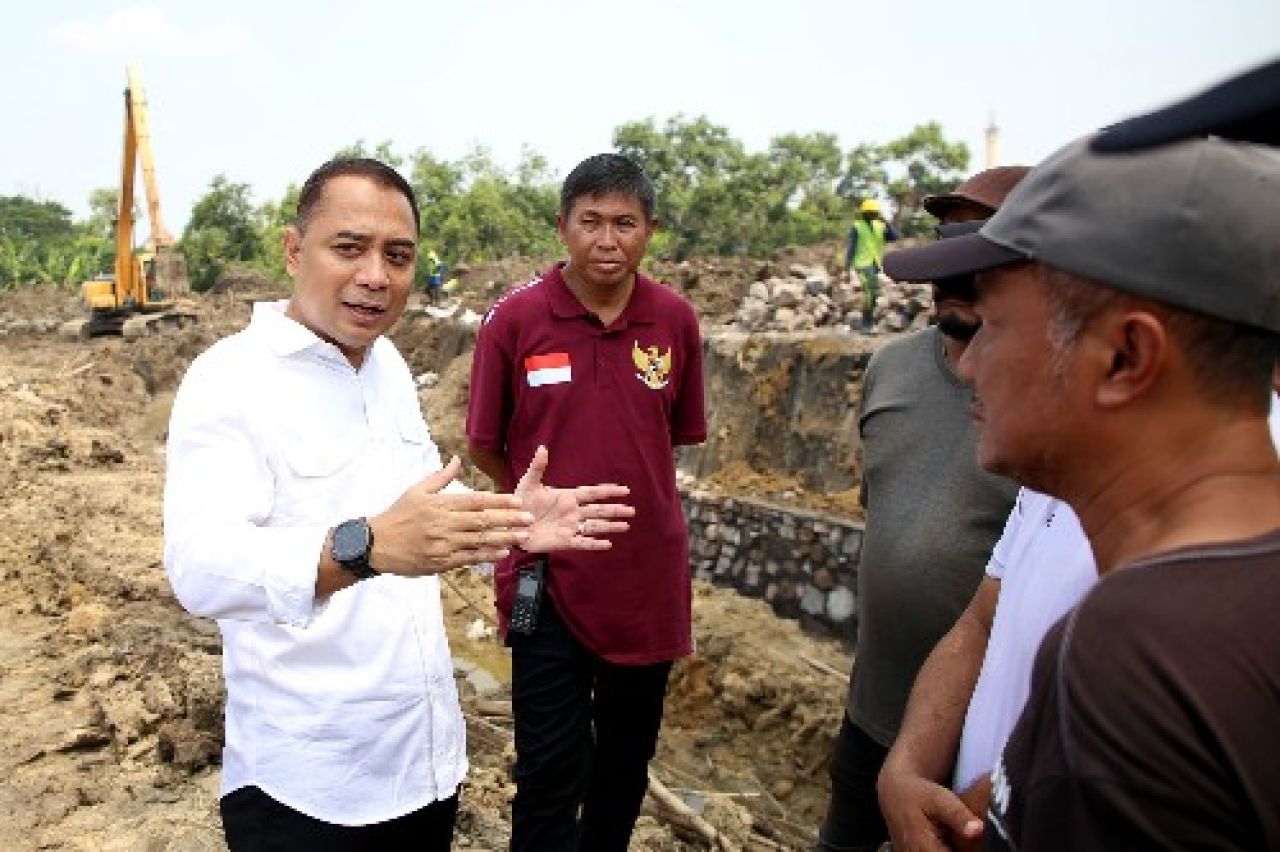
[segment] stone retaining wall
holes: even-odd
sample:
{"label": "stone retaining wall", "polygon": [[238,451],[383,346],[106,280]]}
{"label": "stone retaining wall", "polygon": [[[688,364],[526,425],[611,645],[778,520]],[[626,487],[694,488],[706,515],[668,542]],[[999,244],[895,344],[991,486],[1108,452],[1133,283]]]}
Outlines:
{"label": "stone retaining wall", "polygon": [[681,491],[689,528],[691,572],[694,577],[737,589],[742,595],[766,599],[779,616],[798,619],[808,628],[852,643],[856,626],[856,578],[863,533],[863,524],[761,501],[725,497],[698,490]]}

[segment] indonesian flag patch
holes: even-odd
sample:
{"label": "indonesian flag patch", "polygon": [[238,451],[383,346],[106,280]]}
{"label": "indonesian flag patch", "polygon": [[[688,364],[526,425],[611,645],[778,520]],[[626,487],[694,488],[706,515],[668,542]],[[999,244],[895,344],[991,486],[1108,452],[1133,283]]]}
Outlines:
{"label": "indonesian flag patch", "polygon": [[561,352],[530,356],[525,359],[524,363],[526,371],[527,382],[530,387],[536,387],[571,382],[571,365],[568,353]]}

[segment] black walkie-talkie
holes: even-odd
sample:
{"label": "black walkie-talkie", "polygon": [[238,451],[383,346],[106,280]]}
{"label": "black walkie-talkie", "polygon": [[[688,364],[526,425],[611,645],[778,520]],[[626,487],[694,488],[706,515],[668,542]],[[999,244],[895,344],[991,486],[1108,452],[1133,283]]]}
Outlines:
{"label": "black walkie-talkie", "polygon": [[530,636],[536,631],[539,607],[545,578],[546,557],[543,557],[521,569],[518,573],[513,605],[509,623],[509,630]]}

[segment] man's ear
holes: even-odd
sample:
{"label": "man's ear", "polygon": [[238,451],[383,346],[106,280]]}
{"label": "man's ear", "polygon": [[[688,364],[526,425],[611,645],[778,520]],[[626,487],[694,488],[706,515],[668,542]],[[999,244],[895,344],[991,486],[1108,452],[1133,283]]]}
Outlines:
{"label": "man's ear", "polygon": [[1149,392],[1167,371],[1173,352],[1167,329],[1161,318],[1151,312],[1137,309],[1126,309],[1099,318],[1101,341],[1110,359],[1098,381],[1095,399],[1102,408],[1122,408]]}
{"label": "man's ear", "polygon": [[302,234],[296,226],[290,226],[283,232],[284,255],[286,270],[290,277],[295,277],[300,260]]}
{"label": "man's ear", "polygon": [[563,214],[558,212],[556,215],[556,227],[558,236],[562,244],[566,244],[565,237],[566,222]]}

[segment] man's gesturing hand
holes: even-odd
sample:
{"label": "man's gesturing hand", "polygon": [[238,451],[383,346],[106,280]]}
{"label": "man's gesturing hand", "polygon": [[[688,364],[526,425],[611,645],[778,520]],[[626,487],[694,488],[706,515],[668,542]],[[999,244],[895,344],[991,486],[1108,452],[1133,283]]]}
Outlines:
{"label": "man's gesturing hand", "polygon": [[513,494],[534,518],[528,529],[529,537],[520,544],[523,549],[533,552],[543,552],[562,549],[603,550],[611,547],[611,541],[596,537],[629,530],[629,523],[616,519],[634,516],[634,508],[626,504],[600,502],[629,495],[628,487],[614,484],[601,484],[562,489],[544,485],[541,481],[549,460],[547,448],[539,446]]}
{"label": "man's gesturing hand", "polygon": [[977,849],[983,829],[982,823],[951,790],[931,780],[886,765],[879,778],[877,786],[880,804],[887,823],[895,852],[946,852],[953,849]]}
{"label": "man's gesturing hand", "polygon": [[535,516],[523,509],[518,496],[478,491],[467,493],[440,493],[457,475],[461,462],[455,456],[448,465],[411,487],[383,513],[369,520],[374,539],[370,563],[378,572],[413,576],[434,574],[462,566],[496,561],[506,556],[512,546],[526,542]]}

